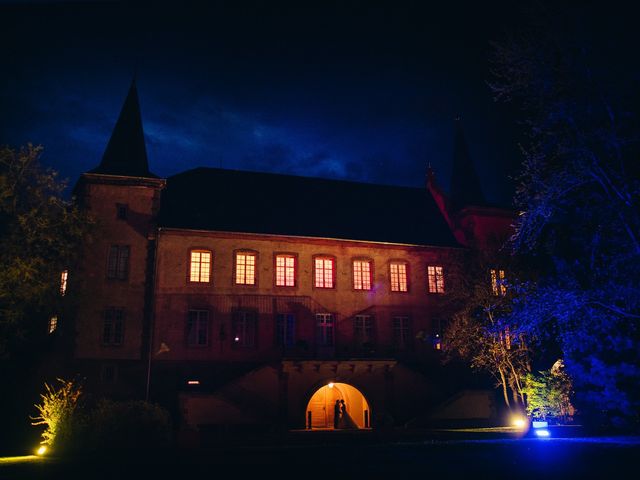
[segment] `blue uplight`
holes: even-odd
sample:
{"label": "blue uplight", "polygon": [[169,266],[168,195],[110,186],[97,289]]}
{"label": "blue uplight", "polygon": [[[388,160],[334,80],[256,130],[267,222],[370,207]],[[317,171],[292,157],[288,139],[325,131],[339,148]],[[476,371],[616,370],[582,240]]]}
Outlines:
{"label": "blue uplight", "polygon": [[549,430],[542,428],[534,429],[536,436],[545,438],[550,436],[550,434]]}

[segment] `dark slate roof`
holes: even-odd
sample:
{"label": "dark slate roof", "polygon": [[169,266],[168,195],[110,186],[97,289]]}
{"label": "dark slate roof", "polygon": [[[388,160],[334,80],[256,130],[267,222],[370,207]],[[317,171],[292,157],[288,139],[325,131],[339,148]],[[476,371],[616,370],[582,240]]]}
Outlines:
{"label": "dark slate roof", "polygon": [[486,200],[482,192],[480,182],[477,171],[473,162],[469,155],[467,145],[462,128],[460,119],[456,119],[455,124],[453,165],[451,181],[451,190],[450,195],[454,208],[458,209],[463,207],[472,205],[477,206],[486,206]]}
{"label": "dark slate roof", "polygon": [[149,171],[137,91],[134,78],[131,86],[99,166],[89,172],[93,173],[124,176],[145,177],[157,178],[157,176]]}
{"label": "dark slate roof", "polygon": [[169,177],[162,198],[159,222],[160,227],[217,231],[286,235],[439,246],[458,246],[445,221],[427,189],[407,188],[313,178],[210,168],[198,168]]}

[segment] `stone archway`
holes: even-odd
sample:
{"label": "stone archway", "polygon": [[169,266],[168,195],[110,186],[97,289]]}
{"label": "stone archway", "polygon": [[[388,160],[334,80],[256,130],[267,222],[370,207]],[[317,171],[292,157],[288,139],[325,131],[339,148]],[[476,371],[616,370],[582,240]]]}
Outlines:
{"label": "stone archway", "polygon": [[334,405],[336,400],[344,400],[349,415],[358,429],[370,428],[371,411],[369,404],[363,394],[356,388],[351,385],[344,383],[334,383],[332,382],[325,385],[316,390],[309,400],[306,410],[306,424],[308,429],[334,430]]}

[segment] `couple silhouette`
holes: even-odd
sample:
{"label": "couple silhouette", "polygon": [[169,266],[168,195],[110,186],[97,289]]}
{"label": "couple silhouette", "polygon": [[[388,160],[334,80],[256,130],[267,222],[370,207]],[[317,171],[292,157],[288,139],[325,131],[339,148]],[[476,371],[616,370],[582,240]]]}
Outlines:
{"label": "couple silhouette", "polygon": [[350,429],[357,428],[355,423],[347,412],[346,405],[343,399],[337,399],[334,405],[334,429]]}

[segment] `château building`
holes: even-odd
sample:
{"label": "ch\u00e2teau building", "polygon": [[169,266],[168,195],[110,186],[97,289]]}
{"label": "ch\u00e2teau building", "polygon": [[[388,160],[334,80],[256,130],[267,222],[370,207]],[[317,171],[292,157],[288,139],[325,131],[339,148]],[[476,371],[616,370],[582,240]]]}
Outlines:
{"label": "ch\u00e2teau building", "polygon": [[442,326],[447,319],[443,301],[451,280],[462,273],[463,257],[472,249],[485,247],[493,236],[505,238],[513,219],[509,211],[487,207],[459,127],[457,132],[451,196],[444,194],[430,171],[425,188],[410,188],[212,168],[197,168],[163,179],[149,171],[136,87],[132,84],[100,164],[80,177],[75,189],[76,200],[95,217],[97,225],[86,244],[80,267],[69,274],[70,287],[82,292],[74,317],[74,366],[85,378],[89,389],[118,398],[145,398],[166,404],[176,416],[181,430],[195,433],[217,425],[299,429],[333,429],[334,401],[343,398],[357,427],[370,428],[386,421],[401,424],[420,416],[444,399],[438,358]]}

